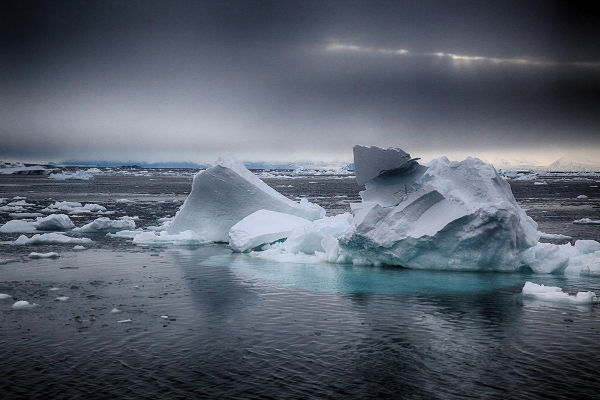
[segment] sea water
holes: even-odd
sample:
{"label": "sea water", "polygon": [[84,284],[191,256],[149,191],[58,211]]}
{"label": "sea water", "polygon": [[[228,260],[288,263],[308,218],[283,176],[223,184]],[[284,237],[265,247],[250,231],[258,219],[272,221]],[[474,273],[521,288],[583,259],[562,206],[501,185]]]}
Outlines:
{"label": "sea water", "polygon": [[[525,300],[520,293],[525,281],[560,287],[571,294],[585,290],[600,292],[600,278],[520,274],[416,271],[399,268],[322,264],[273,263],[230,251],[226,245],[216,244],[184,248],[132,246],[130,239],[88,234],[96,243],[86,251],[72,251],[70,246],[10,246],[16,235],[3,234],[2,258],[16,260],[0,266],[0,292],[13,296],[0,301],[0,397],[4,398],[344,398],[413,398],[418,399],[595,397],[600,389],[597,360],[600,354],[600,324],[597,305],[575,306]],[[156,224],[157,219],[174,213],[190,189],[190,176],[164,175],[98,177],[89,182],[48,182],[43,176],[0,181],[0,197],[24,196],[39,208],[59,199],[98,203],[116,212],[113,217],[138,215],[138,227]],[[584,217],[598,219],[598,192],[593,182],[557,181],[545,186],[522,182],[512,182],[517,199],[539,223],[542,231],[598,240],[598,227],[572,225],[572,220]],[[296,179],[273,179],[268,183],[292,198],[307,195],[333,212],[344,212],[348,202],[356,201],[359,188],[350,180],[313,176]],[[59,259],[28,260],[28,252],[58,251]],[[27,309],[12,309],[13,302],[23,299],[38,305]],[[84,216],[73,220],[78,227],[98,216]],[[113,201],[122,198],[131,199],[131,203]],[[588,200],[575,199],[585,193]]]}

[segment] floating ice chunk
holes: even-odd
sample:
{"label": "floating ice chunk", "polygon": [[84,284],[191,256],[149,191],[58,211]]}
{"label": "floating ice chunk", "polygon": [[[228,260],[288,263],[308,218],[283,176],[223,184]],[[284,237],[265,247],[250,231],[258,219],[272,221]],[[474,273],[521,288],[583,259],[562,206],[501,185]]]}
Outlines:
{"label": "floating ice chunk", "polygon": [[538,243],[538,244],[528,249],[521,253],[521,259],[523,264],[531,268],[533,272],[540,273],[563,273],[569,265],[570,255],[566,247],[547,243]]}
{"label": "floating ice chunk", "polygon": [[[355,226],[339,240],[340,257],[357,262],[371,264],[389,264],[420,269],[481,270],[498,270],[511,271],[518,270],[521,264],[520,253],[535,245],[538,240],[537,225],[516,203],[508,183],[499,176],[494,168],[478,159],[470,158],[460,162],[451,162],[443,156],[425,165],[420,165],[399,151],[399,160],[408,160],[398,168],[379,175],[367,182],[366,190],[360,193],[364,203],[353,208]],[[360,171],[365,164],[371,178],[377,168],[372,168],[368,156],[382,153],[371,148],[355,161],[357,177],[362,176]]]}
{"label": "floating ice chunk", "polygon": [[398,148],[383,148],[372,146],[363,146],[357,145],[353,147],[354,159],[355,175],[357,182],[361,186],[382,174],[392,172],[402,168],[409,163],[411,158],[409,154]]}
{"label": "floating ice chunk", "polygon": [[33,233],[37,231],[36,227],[35,227],[33,222],[20,220],[10,220],[0,227],[0,233]]}
{"label": "floating ice chunk", "polygon": [[131,323],[133,322],[132,319],[123,319],[125,320],[120,320],[116,322],[120,324],[123,323]]}
{"label": "floating ice chunk", "polygon": [[12,307],[14,309],[19,309],[32,308],[38,306],[38,304],[34,303],[30,303],[27,301],[22,300],[14,303]]}
{"label": "floating ice chunk", "polygon": [[45,214],[35,212],[29,213],[19,212],[21,213],[11,213],[8,215],[12,218],[18,219],[25,218],[34,218],[41,217]]}
{"label": "floating ice chunk", "polygon": [[29,254],[29,258],[32,259],[54,258],[59,258],[60,256],[58,253],[54,252],[42,253],[32,252]]}
{"label": "floating ice chunk", "polygon": [[0,300],[11,298],[12,296],[7,294],[1,293],[0,294]]}
{"label": "floating ice chunk", "polygon": [[117,308],[114,308],[109,312],[113,314],[120,313],[123,311]]}
{"label": "floating ice chunk", "polygon": [[301,252],[309,254],[313,254],[317,251],[323,252],[325,251],[321,243],[324,238],[330,236],[335,238],[339,238],[351,227],[353,222],[351,214],[347,213],[331,217],[327,217],[316,220],[310,223],[295,229],[288,237],[283,244],[282,249],[291,253],[297,253]]}
{"label": "floating ice chunk", "polygon": [[573,221],[573,224],[579,224],[586,225],[584,224],[595,225],[600,225],[600,220],[593,220],[589,218],[584,218],[577,220]]}
{"label": "floating ice chunk", "polygon": [[168,234],[176,234],[188,230],[192,230],[209,241],[222,242],[228,242],[229,238],[228,234],[230,228],[245,217],[261,209],[280,212],[293,215],[311,220],[319,219],[325,215],[325,209],[304,199],[297,203],[287,198],[270,187],[247,169],[243,164],[230,155],[224,155],[218,159],[214,166],[197,174],[194,178],[191,192],[167,230]]}
{"label": "floating ice chunk", "polygon": [[131,230],[135,229],[135,222],[132,218],[128,217],[124,217],[118,220],[112,220],[106,217],[101,217],[75,230],[78,231],[87,233],[94,232],[104,232],[126,230]]}
{"label": "floating ice chunk", "polygon": [[57,287],[53,287],[48,289],[50,291],[57,291],[61,289]]}
{"label": "floating ice chunk", "polygon": [[43,231],[66,230],[75,228],[75,226],[69,217],[69,216],[62,214],[52,214],[45,217],[40,217],[34,222],[34,226],[39,230]]}
{"label": "floating ice chunk", "polygon": [[94,242],[88,238],[77,238],[69,237],[59,233],[47,233],[45,234],[36,234],[30,238],[22,234],[18,239],[13,242],[14,245],[23,245],[46,244],[89,244]]}
{"label": "floating ice chunk", "polygon": [[574,245],[574,248],[581,254],[588,254],[600,251],[600,242],[598,242],[594,240],[577,240]]}
{"label": "floating ice chunk", "polygon": [[25,200],[17,200],[19,201],[14,201],[7,204],[10,206],[20,206],[25,207],[30,206],[34,206],[34,204],[26,202]]}
{"label": "floating ice chunk", "polygon": [[134,202],[130,200],[125,198],[121,198],[123,199],[118,199],[114,201],[117,203],[130,203]]}
{"label": "floating ice chunk", "polygon": [[545,181],[536,181],[532,184],[537,185],[547,185],[549,184]]}
{"label": "floating ice chunk", "polygon": [[160,318],[165,319],[169,319],[169,316],[167,315],[161,315]]}
{"label": "floating ice chunk", "polygon": [[79,245],[77,245],[73,247],[74,252],[75,251],[79,251],[86,250],[86,247]]}
{"label": "floating ice chunk", "polygon": [[561,288],[541,285],[530,282],[526,282],[522,290],[523,297],[530,298],[544,301],[558,303],[581,304],[592,304],[596,295],[594,292],[579,292],[574,296],[570,295],[567,293],[563,292]]}
{"label": "floating ice chunk", "polygon": [[158,245],[173,244],[177,246],[198,245],[206,243],[208,241],[192,230],[188,230],[177,234],[171,235],[164,231],[160,232],[157,234],[153,232],[146,232],[138,233],[133,239],[133,244],[144,245]]}
{"label": "floating ice chunk", "polygon": [[112,237],[129,238],[133,238],[143,232],[142,228],[137,230],[126,230],[120,231],[113,233],[107,233],[107,236]]}
{"label": "floating ice chunk", "polygon": [[540,239],[548,239],[565,240],[569,240],[573,238],[571,237],[566,235],[558,234],[545,233],[540,231],[538,231],[539,236],[540,234]]}
{"label": "floating ice chunk", "polygon": [[61,297],[57,297],[55,300],[63,302],[65,302],[70,298],[67,296],[59,296]]}
{"label": "floating ice chunk", "polygon": [[304,218],[278,212],[266,210],[258,210],[244,218],[233,226],[229,231],[229,244],[232,250],[239,252],[247,251],[259,246],[277,241],[288,237],[294,229],[307,225],[310,221]]}
{"label": "floating ice chunk", "polygon": [[578,198],[576,199],[586,199],[589,197],[585,195],[580,195],[576,197]]}
{"label": "floating ice chunk", "polygon": [[66,172],[49,174],[48,179],[61,180],[91,180],[95,178],[92,174],[82,170],[80,170],[72,173]]}

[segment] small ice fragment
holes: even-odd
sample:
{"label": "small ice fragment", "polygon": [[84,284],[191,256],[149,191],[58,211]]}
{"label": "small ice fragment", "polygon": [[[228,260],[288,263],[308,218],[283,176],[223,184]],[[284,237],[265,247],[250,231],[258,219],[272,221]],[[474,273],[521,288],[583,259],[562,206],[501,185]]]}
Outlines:
{"label": "small ice fragment", "polygon": [[581,218],[581,219],[573,221],[573,224],[590,225],[600,225],[600,220],[593,220],[589,218]]}
{"label": "small ice fragment", "polygon": [[86,250],[86,247],[85,247],[81,245],[77,245],[73,247],[73,250],[77,251]]}
{"label": "small ice fragment", "polygon": [[165,319],[169,319],[169,316],[167,315],[161,315],[160,318]]}
{"label": "small ice fragment", "polygon": [[38,304],[34,303],[29,303],[28,301],[20,300],[22,301],[18,301],[13,304],[12,308],[16,309],[31,308],[38,306]]}
{"label": "small ice fragment", "polygon": [[67,296],[59,296],[61,297],[57,297],[56,300],[59,301],[64,302],[68,300],[70,298]]}
{"label": "small ice fragment", "polygon": [[32,259],[52,258],[58,258],[60,257],[58,253],[54,252],[42,253],[32,252],[29,254],[29,258]]}
{"label": "small ice fragment", "polygon": [[580,195],[576,197],[578,198],[576,199],[586,199],[589,197],[585,195]]}
{"label": "small ice fragment", "polygon": [[120,313],[123,311],[117,308],[113,308],[111,311],[111,313],[115,314],[116,313]]}
{"label": "small ice fragment", "polygon": [[123,319],[125,320],[120,320],[116,322],[118,323],[131,323],[132,321],[132,319]]}
{"label": "small ice fragment", "polygon": [[546,286],[542,284],[540,285],[530,282],[526,282],[522,290],[522,293],[524,297],[550,302],[577,304],[592,304],[596,295],[594,292],[586,291],[588,292],[579,292],[575,295],[570,295],[564,292],[558,287]]}
{"label": "small ice fragment", "polygon": [[10,298],[13,296],[7,294],[1,293],[0,294],[0,300]]}

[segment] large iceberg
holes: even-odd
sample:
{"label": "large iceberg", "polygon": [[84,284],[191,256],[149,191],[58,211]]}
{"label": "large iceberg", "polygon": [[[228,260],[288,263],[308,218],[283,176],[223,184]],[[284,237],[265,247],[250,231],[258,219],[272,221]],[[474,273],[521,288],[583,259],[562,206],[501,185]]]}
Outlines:
{"label": "large iceberg", "polygon": [[304,199],[297,203],[287,198],[270,187],[247,169],[244,165],[229,154],[220,157],[214,166],[197,174],[194,178],[191,192],[167,230],[168,234],[176,234],[190,229],[207,240],[217,242],[229,242],[229,229],[247,216],[262,209],[298,216],[312,221],[323,217],[326,213],[323,208]]}
{"label": "large iceberg", "polygon": [[[521,253],[537,244],[539,237],[536,223],[518,206],[507,183],[499,176],[494,167],[475,158],[469,158],[460,162],[451,162],[445,156],[422,165],[401,149],[355,146],[354,150],[357,181],[365,183],[366,190],[360,193],[363,202],[352,206],[354,217],[354,227],[339,239],[340,252],[355,263],[400,265],[409,268],[428,269],[477,270],[493,270],[514,271],[522,267]],[[556,266],[564,270],[565,265]]]}

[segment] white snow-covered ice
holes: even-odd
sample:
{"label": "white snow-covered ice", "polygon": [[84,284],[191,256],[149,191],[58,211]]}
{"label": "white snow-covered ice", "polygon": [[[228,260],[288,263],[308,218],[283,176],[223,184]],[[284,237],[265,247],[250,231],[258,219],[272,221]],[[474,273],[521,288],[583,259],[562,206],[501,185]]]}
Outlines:
{"label": "white snow-covered ice", "polygon": [[592,304],[597,295],[593,292],[579,292],[575,295],[570,295],[562,291],[562,289],[558,287],[540,285],[530,282],[526,282],[522,290],[523,297],[555,303],[578,304]]}
{"label": "white snow-covered ice", "polygon": [[190,229],[207,240],[217,242],[229,242],[229,229],[246,216],[262,209],[293,215],[311,220],[319,219],[325,215],[325,210],[321,207],[303,199],[298,203],[292,201],[270,187],[247,169],[243,164],[230,155],[224,155],[219,158],[214,166],[197,174],[194,178],[191,192],[167,230],[168,234],[176,234]]}
{"label": "white snow-covered ice", "polygon": [[60,257],[58,253],[54,252],[42,253],[35,252],[31,252],[28,257],[31,259],[51,259],[58,258]]}
{"label": "white snow-covered ice", "polygon": [[26,235],[22,235],[13,242],[13,245],[25,245],[48,244],[71,244],[75,245],[90,244],[94,242],[88,238],[79,238],[69,237],[59,233],[46,233],[44,234],[36,234],[31,237],[27,237]]}
{"label": "white snow-covered ice", "polygon": [[133,218],[129,217],[122,217],[116,220],[112,220],[106,217],[101,217],[79,228],[73,229],[76,231],[85,233],[104,232],[110,232],[126,230],[134,230],[136,226]]}
{"label": "white snow-covered ice", "polygon": [[229,233],[229,244],[232,249],[237,252],[244,252],[265,244],[271,243],[286,238],[296,229],[305,226],[312,221],[297,216],[268,210],[259,210],[247,216],[230,228]]}

